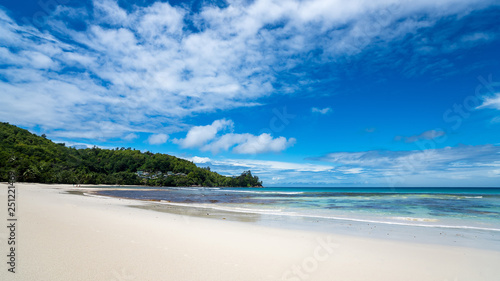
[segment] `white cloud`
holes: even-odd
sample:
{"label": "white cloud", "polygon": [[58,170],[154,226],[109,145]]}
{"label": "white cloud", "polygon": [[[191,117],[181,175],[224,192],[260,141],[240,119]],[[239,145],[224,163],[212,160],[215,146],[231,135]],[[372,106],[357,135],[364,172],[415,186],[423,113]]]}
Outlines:
{"label": "white cloud", "polygon": [[[199,163],[210,166],[213,170],[225,175],[237,175],[246,170],[250,170],[268,185],[322,186],[320,185],[337,186],[434,186],[438,185],[445,186],[498,186],[500,162],[500,146],[486,145],[477,146],[463,146],[417,151],[386,151],[340,152],[333,153],[317,158],[305,159],[311,161],[319,160],[331,163],[327,164],[317,164],[309,162],[291,162],[248,159],[200,158]],[[193,161],[194,157],[187,160]]]}
{"label": "white cloud", "polygon": [[[60,141],[54,140],[55,143],[63,143],[68,147],[74,147],[78,149],[92,148],[96,145],[85,143],[80,143],[64,141]],[[103,148],[105,147],[98,146],[97,147]]]}
{"label": "white cloud", "polygon": [[263,180],[265,185],[280,185],[284,183],[291,183],[299,181],[304,181],[304,177],[309,181],[307,185],[313,185],[319,182],[324,182],[337,179],[339,177],[335,175],[335,168],[331,165],[322,165],[307,163],[276,161],[249,159],[236,159],[212,158],[193,156],[184,159],[195,162],[200,166],[209,166],[212,170],[224,175],[232,176],[235,175],[240,175],[243,171],[250,170],[262,180]]}
{"label": "white cloud", "polygon": [[306,163],[300,163],[277,161],[260,160],[242,159],[224,159],[220,160],[212,160],[211,163],[215,165],[222,166],[226,166],[237,167],[245,169],[249,169],[260,172],[269,171],[275,172],[276,171],[284,171],[286,170],[298,172],[321,172],[332,171],[334,168],[328,165],[321,165]]}
{"label": "white cloud", "polygon": [[463,146],[424,150],[406,151],[388,151],[378,150],[358,152],[337,152],[328,154],[322,157],[309,159],[330,162],[335,166],[337,172],[344,174],[340,176],[335,173],[327,175],[319,173],[318,176],[322,176],[330,185],[339,185],[346,184],[380,186],[489,186],[498,186],[498,180],[500,176],[496,172],[500,166],[500,147],[492,145]]}
{"label": "white cloud", "polygon": [[340,171],[347,172],[362,172],[363,175],[371,177],[373,181],[395,183],[407,183],[411,184],[411,179],[420,182],[431,179],[454,179],[458,176],[472,184],[473,180],[481,180],[489,171],[500,168],[500,147],[491,145],[479,145],[477,146],[467,146],[449,147],[438,149],[434,149],[410,151],[379,151],[379,150],[360,152],[339,152],[331,153],[321,157],[311,159],[333,163],[338,166]]}
{"label": "white cloud", "polygon": [[232,120],[221,119],[214,121],[211,125],[201,126],[196,126],[191,128],[184,139],[173,140],[184,148],[199,148],[203,151],[210,151],[215,154],[221,151],[227,151],[232,149],[232,152],[239,154],[257,154],[271,152],[280,152],[293,145],[297,141],[293,138],[280,137],[274,138],[270,135],[266,133],[257,136],[247,133],[243,134],[231,133],[220,135],[218,133],[228,128],[232,128],[234,124]]}
{"label": "white cloud", "polygon": [[124,139],[129,141],[132,140],[133,140],[139,137],[137,134],[131,133],[127,135],[124,137]]}
{"label": "white cloud", "polygon": [[359,168],[359,167],[357,168],[340,169],[338,169],[342,172],[346,174],[361,174],[363,172],[363,168]]}
{"label": "white cloud", "polygon": [[250,136],[253,136],[250,134],[237,134],[230,133],[223,135],[218,138],[212,142],[202,147],[201,150],[206,151],[210,151],[213,153],[217,153],[221,151],[227,151],[236,144],[245,142]]}
{"label": "white cloud", "polygon": [[207,157],[201,157],[195,156],[191,158],[186,158],[187,160],[191,161],[196,164],[201,164],[206,163],[211,161],[211,159]]}
{"label": "white cloud", "polygon": [[96,15],[96,19],[104,23],[112,24],[117,25],[122,25],[126,22],[127,18],[127,14],[124,10],[119,7],[117,2],[110,0],[102,0],[93,2],[94,6],[94,12]]}
{"label": "white cloud", "polygon": [[160,133],[161,134],[155,134],[148,137],[148,143],[154,145],[156,145],[166,143],[166,142],[168,139],[169,138],[168,135]]}
{"label": "white cloud", "polygon": [[[124,137],[132,133],[143,132],[152,133],[161,128],[169,133],[181,131],[188,126],[181,121],[187,116],[229,109],[259,105],[263,98],[281,91],[293,90],[295,86],[278,78],[280,74],[302,65],[330,63],[354,58],[368,47],[372,48],[397,41],[434,24],[442,17],[457,14],[463,15],[487,6],[491,1],[472,1],[452,0],[436,1],[362,0],[345,2],[317,0],[305,1],[230,1],[227,8],[205,6],[197,13],[184,8],[158,2],[147,7],[135,6],[129,10],[122,9],[115,0],[92,2],[93,11],[60,6],[49,16],[42,32],[25,24],[18,24],[0,9],[0,59],[4,65],[0,71],[0,98],[0,119],[28,127],[39,125],[61,137],[97,138],[102,139]],[[468,42],[483,42],[488,34],[477,33],[461,38]],[[302,60],[314,50],[320,50],[323,55],[312,61]],[[267,141],[277,149],[286,145],[282,139]],[[86,29],[73,29],[71,23],[79,21]],[[297,82],[305,86],[312,82],[305,78]],[[250,146],[242,145],[238,151],[251,151]],[[192,143],[187,140],[187,147],[197,145],[197,140]],[[318,113],[328,113],[328,109],[318,109]],[[250,136],[247,143],[256,142]],[[276,25],[280,28],[267,28]]]}
{"label": "white cloud", "polygon": [[478,33],[468,34],[461,37],[463,38],[459,39],[463,42],[470,43],[475,43],[479,42],[490,41],[494,39],[496,37],[495,34],[486,33],[482,32],[476,32]]}
{"label": "white cloud", "polygon": [[187,133],[186,138],[176,141],[178,143],[184,148],[190,148],[199,147],[212,140],[215,138],[218,132],[227,128],[232,128],[234,124],[232,120],[221,119],[214,121],[211,125],[201,126],[196,126],[191,128]]}
{"label": "white cloud", "polygon": [[295,144],[296,140],[293,138],[288,139],[288,140],[284,137],[273,138],[268,134],[264,133],[258,136],[250,135],[245,139],[245,141],[237,145],[233,150],[233,152],[241,154],[256,154],[270,152],[280,152]]}
{"label": "white cloud", "polygon": [[310,110],[314,113],[326,114],[332,111],[333,110],[329,107],[328,107],[321,109],[314,107]]}
{"label": "white cloud", "polygon": [[498,110],[500,110],[500,93],[496,93],[496,94],[492,96],[488,96],[484,97],[484,99],[483,103],[479,106],[478,105],[478,109],[485,108],[492,108]]}

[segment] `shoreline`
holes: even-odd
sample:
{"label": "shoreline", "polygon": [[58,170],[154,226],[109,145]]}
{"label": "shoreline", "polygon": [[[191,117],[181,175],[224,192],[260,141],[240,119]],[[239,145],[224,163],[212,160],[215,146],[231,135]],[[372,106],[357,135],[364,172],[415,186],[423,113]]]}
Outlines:
{"label": "shoreline", "polygon": [[[411,222],[388,220],[378,220],[371,218],[328,216],[300,214],[281,212],[273,212],[240,208],[229,208],[219,205],[210,205],[191,203],[183,203],[158,199],[144,199],[124,197],[117,195],[102,194],[101,191],[108,190],[92,188],[81,195],[107,197],[131,200],[145,204],[135,207],[161,212],[206,218],[245,222],[270,227],[297,230],[307,230],[321,233],[338,234],[368,238],[387,239],[413,243],[461,246],[500,251],[500,229],[461,224],[426,224],[424,220],[417,223]],[[134,190],[136,189],[117,188],[113,190]],[[157,189],[142,189],[147,191]]]}
{"label": "shoreline", "polygon": [[[14,274],[7,272],[5,261],[0,269],[0,279],[5,280],[235,280],[334,280],[496,280],[500,274],[500,252],[466,247],[407,242],[390,239],[380,239],[294,229],[277,228],[263,225],[218,219],[209,219],[186,215],[152,211],[143,207],[148,204],[134,200],[107,197],[75,196],[66,192],[78,189],[68,185],[51,185],[16,183],[18,195],[18,272]],[[6,222],[7,185],[2,183],[0,196],[1,208],[0,217]],[[2,227],[0,233],[0,253],[5,257],[7,228]]]}
{"label": "shoreline", "polygon": [[[130,185],[108,184],[71,184],[49,183],[44,183],[24,182],[16,182],[17,184],[36,185],[59,186],[66,186],[74,188],[91,188],[96,187],[94,188],[105,187],[124,187],[122,188],[130,187],[141,187],[162,188],[160,187],[169,188],[203,188],[204,186],[195,185],[191,186],[164,186],[142,185]],[[267,188],[264,186],[238,187],[222,186],[210,187],[213,188],[239,188],[243,189],[248,188]],[[0,182],[0,184],[8,184],[8,182]]]}

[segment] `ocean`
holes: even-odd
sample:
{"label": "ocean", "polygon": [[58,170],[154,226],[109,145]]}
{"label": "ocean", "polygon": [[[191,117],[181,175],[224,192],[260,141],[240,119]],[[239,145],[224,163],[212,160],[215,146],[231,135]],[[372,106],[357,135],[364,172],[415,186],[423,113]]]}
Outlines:
{"label": "ocean", "polygon": [[435,236],[444,237],[440,243],[451,244],[455,243],[467,245],[481,244],[481,248],[493,242],[498,249],[500,242],[500,188],[319,188],[279,187],[257,188],[212,188],[176,187],[153,188],[140,187],[116,187],[111,189],[96,192],[100,195],[152,201],[152,203],[163,206],[163,211],[194,214],[201,216],[247,221],[267,225],[275,225],[312,230],[335,232],[351,235],[354,231],[356,235],[369,235],[381,237],[390,235],[404,239],[422,237],[435,241]]}

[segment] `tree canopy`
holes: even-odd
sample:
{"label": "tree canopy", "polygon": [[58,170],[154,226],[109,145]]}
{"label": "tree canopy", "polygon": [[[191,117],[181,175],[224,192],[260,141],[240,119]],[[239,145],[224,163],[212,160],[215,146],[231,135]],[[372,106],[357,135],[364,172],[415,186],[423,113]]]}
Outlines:
{"label": "tree canopy", "polygon": [[227,177],[211,171],[209,167],[201,168],[189,161],[165,154],[145,152],[130,148],[102,149],[97,147],[82,149],[67,147],[61,143],[55,143],[43,136],[38,136],[16,126],[0,122],[0,181],[7,181],[9,172],[14,172],[18,181],[46,183],[81,184],[106,184],[172,186],[191,186],[195,185],[213,187],[251,187],[262,186],[262,183],[257,176],[253,176],[249,170],[236,177]]}

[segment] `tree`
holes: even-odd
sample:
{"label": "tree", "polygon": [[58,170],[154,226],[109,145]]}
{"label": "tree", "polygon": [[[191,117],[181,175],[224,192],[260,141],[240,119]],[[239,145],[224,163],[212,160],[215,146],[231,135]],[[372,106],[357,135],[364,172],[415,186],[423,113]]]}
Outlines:
{"label": "tree", "polygon": [[[0,123],[0,180],[7,181],[9,171],[15,171],[19,181],[50,183],[105,184],[143,184],[173,186],[200,185],[209,186],[261,186],[262,182],[258,181],[258,177],[253,176],[250,171],[246,171],[236,178],[226,177],[214,172],[208,167],[202,168],[198,167],[192,162],[169,155],[149,152],[143,153],[137,150],[121,148],[109,150],[96,147],[80,149],[57,144],[47,139],[45,135],[37,136],[25,130],[6,123]],[[135,173],[139,170],[146,171],[159,175],[154,179],[141,178]],[[185,175],[163,177],[169,172],[187,174]]]}

